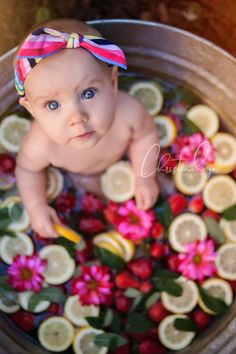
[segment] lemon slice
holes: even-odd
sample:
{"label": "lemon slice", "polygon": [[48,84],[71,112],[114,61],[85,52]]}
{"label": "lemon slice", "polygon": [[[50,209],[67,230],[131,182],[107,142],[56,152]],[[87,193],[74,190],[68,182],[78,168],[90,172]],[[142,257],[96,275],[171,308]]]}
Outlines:
{"label": "lemon slice", "polygon": [[1,176],[0,174],[0,190],[7,190],[13,187],[15,183],[14,177],[11,175],[6,175],[2,174]]}
{"label": "lemon slice", "polygon": [[92,305],[82,305],[78,296],[76,294],[75,296],[71,296],[67,298],[64,308],[64,316],[70,320],[74,325],[79,326],[87,326],[88,324],[86,317],[92,316],[94,317],[98,317],[99,315],[99,307]]}
{"label": "lemon slice", "polygon": [[18,116],[14,114],[9,116],[5,117],[0,126],[0,144],[7,150],[16,154],[19,150],[21,142],[26,133],[30,130],[31,122],[27,119],[18,117]]}
{"label": "lemon slice", "polygon": [[171,312],[176,313],[186,313],[191,312],[196,305],[197,305],[198,299],[198,290],[197,286],[194,281],[188,279],[182,276],[175,280],[182,288],[183,290],[181,296],[172,296],[165,292],[161,292],[161,299],[163,304],[165,308]]}
{"label": "lemon slice", "polygon": [[129,92],[132,96],[133,95],[139,99],[144,105],[148,111],[150,115],[154,115],[158,114],[161,109],[163,105],[163,96],[160,90],[155,83],[151,82],[138,82],[134,84],[130,88]]}
{"label": "lemon slice", "polygon": [[17,312],[20,308],[20,305],[15,303],[9,304],[5,304],[1,298],[0,300],[0,311],[1,311],[5,313],[9,314]]}
{"label": "lemon slice", "polygon": [[62,317],[57,316],[53,316],[48,318],[41,323],[38,330],[38,337],[39,341],[43,347],[54,352],[61,352],[67,349],[72,343],[74,335],[74,328],[72,324],[66,319]]}
{"label": "lemon slice", "polygon": [[107,199],[117,202],[124,202],[130,199],[134,196],[135,190],[135,178],[133,170],[130,163],[127,161],[120,161],[108,168],[105,173],[101,177],[101,184],[102,190]]}
{"label": "lemon slice", "polygon": [[61,192],[63,188],[64,182],[64,178],[62,174],[58,169],[51,167],[49,169],[48,167],[47,182],[47,186],[46,191],[47,199],[50,201],[54,200]]}
{"label": "lemon slice", "polygon": [[[233,298],[233,292],[231,287],[229,283],[226,281],[222,279],[216,278],[210,278],[212,279],[208,279],[201,284],[203,288],[209,295],[222,300],[228,305],[232,304]],[[199,294],[199,298],[198,302],[200,307],[207,313],[214,315],[214,312],[209,309],[204,303],[200,295]]]}
{"label": "lemon slice", "polygon": [[233,221],[226,220],[222,218],[219,224],[223,231],[226,238],[231,242],[236,243],[236,220],[231,220]]}
{"label": "lemon slice", "polygon": [[221,212],[225,209],[236,203],[236,184],[234,180],[230,176],[218,175],[220,176],[215,176],[210,179],[206,184],[203,191],[203,197],[204,203],[206,207],[216,212]]}
{"label": "lemon slice", "polygon": [[184,246],[188,243],[192,243],[198,240],[202,241],[206,239],[207,235],[207,231],[206,226],[204,222],[200,216],[193,214],[189,213],[185,213],[176,217],[172,222],[169,228],[169,241],[172,248],[178,252],[186,252],[186,247]]}
{"label": "lemon slice", "polygon": [[236,140],[234,136],[230,134],[222,132],[219,132],[211,138],[211,140],[212,144],[215,149],[215,159],[214,163],[208,165],[217,173],[225,173],[223,174],[229,173],[234,170],[234,169],[236,165]]}
{"label": "lemon slice", "polygon": [[0,256],[3,261],[8,264],[10,264],[13,262],[13,258],[17,255],[32,255],[34,251],[34,246],[32,240],[29,236],[22,232],[16,232],[16,237],[3,236],[0,245]]}
{"label": "lemon slice", "polygon": [[236,280],[236,245],[234,244],[229,243],[222,245],[217,251],[217,256],[215,262],[215,263],[217,270],[218,275],[223,278],[230,280]]}
{"label": "lemon slice", "polygon": [[218,116],[214,110],[208,106],[203,104],[199,104],[192,107],[187,111],[186,116],[186,117],[194,123],[203,133],[207,138],[211,137],[218,131],[219,127],[219,120]]}
{"label": "lemon slice", "polygon": [[172,350],[179,350],[184,348],[190,344],[193,339],[195,335],[195,333],[193,332],[181,331],[177,329],[174,325],[175,320],[179,318],[187,319],[188,317],[185,315],[177,314],[179,315],[170,315],[164,318],[165,319],[160,322],[158,329],[158,335],[161,342],[164,346]]}
{"label": "lemon slice", "polygon": [[45,282],[49,284],[56,285],[62,284],[67,281],[72,277],[75,270],[75,264],[74,260],[70,257],[68,253],[64,247],[60,245],[49,245],[44,247],[39,251],[40,257],[47,260],[46,269],[43,274],[45,278]]}
{"label": "lemon slice", "polygon": [[203,189],[206,183],[207,179],[207,174],[205,170],[199,171],[192,165],[186,164],[182,162],[178,164],[178,165],[173,176],[173,179],[176,186],[179,191],[188,195],[193,195],[201,192]]}
{"label": "lemon slice", "polygon": [[[18,295],[18,300],[20,305],[24,310],[29,311],[28,307],[30,298],[34,293],[35,292],[29,291],[23,291],[25,292],[20,292]],[[49,301],[45,300],[41,300],[36,306],[34,310],[31,312],[38,313],[45,311],[49,307],[50,303]]]}
{"label": "lemon slice", "polygon": [[122,234],[115,230],[112,230],[108,232],[109,236],[118,242],[121,246],[123,250],[124,255],[124,259],[127,263],[128,262],[133,258],[135,251],[135,245],[132,241],[125,238],[124,238]]}
{"label": "lemon slice", "polygon": [[[29,215],[25,209],[24,208],[20,218],[19,219],[12,222],[8,227],[9,230],[14,231],[24,231],[28,229],[30,225],[30,219]],[[19,196],[14,196],[16,195],[12,196],[11,196],[5,199],[2,204],[2,207],[8,207],[9,213],[10,211],[10,210],[15,204],[20,203],[21,203],[21,200]]]}
{"label": "lemon slice", "polygon": [[170,146],[174,141],[177,135],[177,129],[176,125],[172,119],[167,116],[163,115],[159,115],[155,117],[154,116],[154,121],[157,127],[157,128],[159,139],[160,146],[164,148]]}
{"label": "lemon slice", "polygon": [[79,243],[81,240],[81,236],[77,233],[71,229],[65,226],[57,224],[54,224],[54,226],[59,235],[62,236],[67,239],[75,243]]}
{"label": "lemon slice", "polygon": [[88,326],[89,327],[84,327],[78,330],[77,334],[75,336],[73,344],[73,348],[75,353],[78,354],[91,354],[89,353],[98,354],[106,354],[109,350],[105,347],[96,346],[94,342],[95,341],[95,337],[97,334],[101,334],[105,333],[101,330],[96,329]]}
{"label": "lemon slice", "polygon": [[93,243],[98,247],[104,248],[114,253],[122,258],[124,258],[125,252],[124,250],[118,241],[112,237],[107,233],[100,233],[102,234],[98,234],[93,240]]}

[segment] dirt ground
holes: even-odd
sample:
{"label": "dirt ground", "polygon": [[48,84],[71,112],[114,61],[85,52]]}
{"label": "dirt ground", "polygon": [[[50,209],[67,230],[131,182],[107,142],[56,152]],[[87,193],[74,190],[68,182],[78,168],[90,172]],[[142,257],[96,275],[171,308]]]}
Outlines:
{"label": "dirt ground", "polygon": [[56,1],[50,0],[0,0],[0,55],[15,46],[27,30],[35,23],[49,18],[64,17],[70,17],[77,18],[84,21],[93,19],[112,18],[141,19],[149,21],[155,21],[175,26],[192,32],[208,39],[225,49],[236,56],[236,0],[200,0],[196,1],[186,0],[127,0],[123,1],[113,0],[60,0]]}

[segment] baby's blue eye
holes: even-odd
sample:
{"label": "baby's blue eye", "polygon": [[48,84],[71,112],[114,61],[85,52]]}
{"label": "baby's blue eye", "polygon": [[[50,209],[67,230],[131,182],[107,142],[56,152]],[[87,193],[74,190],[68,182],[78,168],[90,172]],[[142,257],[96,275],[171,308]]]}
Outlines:
{"label": "baby's blue eye", "polygon": [[93,98],[95,94],[95,90],[90,88],[91,89],[87,89],[83,91],[81,96],[83,100],[84,99],[89,99]]}
{"label": "baby's blue eye", "polygon": [[51,110],[55,110],[59,107],[59,103],[56,101],[51,101],[47,103],[47,107]]}

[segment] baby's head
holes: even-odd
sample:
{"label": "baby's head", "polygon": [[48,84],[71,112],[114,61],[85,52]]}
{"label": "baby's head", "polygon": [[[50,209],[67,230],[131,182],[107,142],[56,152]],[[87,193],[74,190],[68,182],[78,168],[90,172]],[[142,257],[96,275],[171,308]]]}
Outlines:
{"label": "baby's head", "polygon": [[82,148],[93,147],[110,128],[115,117],[117,90],[117,65],[125,68],[125,58],[122,51],[116,46],[101,37],[100,33],[90,26],[77,20],[69,19],[56,19],[48,22],[34,29],[31,33],[20,45],[14,63],[16,71],[16,86],[21,97],[19,101],[32,115],[52,140],[59,144],[67,144]]}

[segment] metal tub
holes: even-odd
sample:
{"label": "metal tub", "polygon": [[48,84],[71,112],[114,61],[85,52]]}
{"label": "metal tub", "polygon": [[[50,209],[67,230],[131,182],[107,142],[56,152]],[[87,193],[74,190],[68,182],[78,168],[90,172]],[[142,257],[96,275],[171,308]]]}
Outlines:
{"label": "metal tub", "polygon": [[[222,126],[236,136],[236,120],[235,116],[236,104],[236,60],[226,52],[213,44],[201,38],[176,28],[151,22],[124,20],[99,20],[91,22],[103,35],[121,46],[128,58],[129,70],[133,72],[164,77],[173,81],[177,81],[187,86],[197,93],[222,116]],[[236,339],[235,335],[236,323],[236,303],[234,303],[226,314],[215,320],[212,326],[194,340],[190,347],[180,353],[203,354],[225,354],[236,353]],[[49,352],[40,348],[32,341],[23,336],[3,315],[0,319],[0,353],[24,354],[29,353],[45,354]],[[0,58],[0,114],[4,113],[16,99],[13,82],[12,58],[14,53],[13,49]]]}

